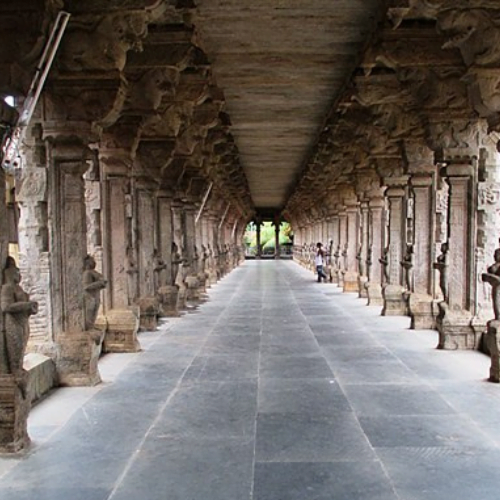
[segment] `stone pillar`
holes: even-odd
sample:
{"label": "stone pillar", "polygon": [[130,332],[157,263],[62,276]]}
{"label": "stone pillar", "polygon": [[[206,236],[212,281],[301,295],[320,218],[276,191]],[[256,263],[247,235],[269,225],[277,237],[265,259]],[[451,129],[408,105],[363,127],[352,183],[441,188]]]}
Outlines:
{"label": "stone pillar", "polygon": [[196,213],[195,206],[191,203],[184,205],[185,235],[185,243],[186,255],[189,265],[189,269],[185,279],[187,287],[187,299],[193,302],[199,300],[199,282],[198,273],[199,255],[197,249],[195,219]]}
{"label": "stone pillar", "polygon": [[106,332],[103,345],[104,352],[135,352],[141,349],[136,335],[139,328],[139,310],[136,304],[136,292],[135,287],[137,272],[137,265],[132,240],[133,203],[130,180],[127,176],[128,172],[126,161],[120,161],[121,152],[105,151],[101,155],[103,208],[102,219],[104,256],[103,257],[103,274],[108,277],[109,284],[104,293],[104,310],[106,325]]}
{"label": "stone pillar", "polygon": [[[8,326],[6,319],[6,314],[2,309],[3,299],[0,303],[0,434],[0,453],[15,453],[29,446],[30,440],[27,429],[27,420],[30,409],[30,400],[26,392],[26,374],[22,368],[16,374],[9,368],[5,331]],[[6,264],[8,253],[9,235],[5,188],[6,182],[4,170],[0,166],[0,272],[0,289],[5,286],[3,270]]]}
{"label": "stone pillar", "polygon": [[280,259],[281,255],[280,254],[280,245],[279,241],[280,229],[280,225],[279,221],[274,223],[275,229],[275,259]]}
{"label": "stone pillar", "polygon": [[357,200],[354,198],[345,200],[346,206],[347,224],[346,222],[347,236],[347,240],[345,250],[346,254],[345,264],[346,262],[346,271],[344,275],[343,290],[345,292],[358,292],[358,274],[357,255],[359,248],[359,241],[358,218],[359,212]]}
{"label": "stone pillar", "polygon": [[256,234],[257,248],[256,257],[257,259],[261,259],[262,254],[261,251],[261,223],[257,221],[256,224]]}
{"label": "stone pillar", "polygon": [[337,249],[339,266],[338,267],[337,276],[338,286],[344,288],[344,277],[346,270],[347,248],[347,213],[344,206],[339,213],[339,244]]}
{"label": "stone pillar", "polygon": [[435,201],[434,197],[435,187],[434,176],[430,173],[413,175],[410,182],[414,200],[414,229],[412,269],[413,277],[413,290],[409,290],[409,311],[411,318],[411,329],[435,329],[435,312],[433,298],[433,264],[435,257],[434,253],[435,215]]}
{"label": "stone pillar", "polygon": [[385,222],[384,216],[385,210],[385,203],[383,197],[371,197],[369,200],[369,247],[367,263],[368,271],[368,280],[366,284],[366,288],[368,297],[368,305],[379,306],[383,306],[384,302],[382,293],[383,271],[381,261],[384,242]]}
{"label": "stone pillar", "polygon": [[332,265],[331,274],[333,283],[338,284],[339,282],[338,272],[339,264],[339,254],[338,252],[339,244],[340,221],[338,213],[334,213],[332,217],[332,243],[331,247],[332,251],[331,260],[332,258]]}
{"label": "stone pillar", "polygon": [[[23,287],[38,304],[38,314],[30,317],[30,336],[27,349],[28,352],[36,352],[55,357],[54,335],[51,318],[52,304],[50,289],[51,276],[50,271],[47,190],[47,169],[42,166],[32,166],[23,168],[21,179],[17,187],[17,199],[21,208],[21,215],[19,223],[19,237],[20,259],[19,266],[21,270]],[[38,158],[40,165],[42,164],[42,158]]]}
{"label": "stone pillar", "polygon": [[388,282],[383,287],[384,306],[382,311],[382,315],[406,315],[407,311],[407,305],[403,294],[402,279],[402,270],[401,263],[404,254],[403,249],[405,242],[405,196],[406,192],[404,186],[408,178],[402,178],[400,179],[387,179],[385,180],[388,187],[385,194],[389,201],[389,233],[388,250],[386,254],[388,261],[387,266]]}
{"label": "stone pillar", "polygon": [[154,273],[155,234],[156,218],[152,186],[146,185],[141,182],[135,191],[136,201],[135,223],[137,240],[136,244],[137,254],[138,301],[140,318],[140,329],[149,331],[157,329],[157,320],[159,312],[159,301],[155,294]]}
{"label": "stone pillar", "polygon": [[369,206],[368,201],[362,201],[360,205],[360,247],[357,254],[359,275],[358,278],[358,292],[360,298],[366,298],[368,297],[366,285],[368,281],[367,266],[369,247]]}
{"label": "stone pillar", "polygon": [[473,317],[471,306],[473,302],[472,292],[473,288],[472,282],[474,255],[474,189],[474,167],[469,159],[464,159],[463,163],[456,160],[445,168],[444,173],[449,189],[448,232],[448,268],[446,272],[447,294],[447,299],[439,304],[440,311],[437,320],[437,325],[439,333],[439,341],[438,348],[445,349],[476,349],[478,345],[478,338],[471,325]]}
{"label": "stone pillar", "polygon": [[158,252],[165,267],[163,271],[159,273],[160,278],[157,292],[159,299],[159,311],[162,316],[178,316],[177,308],[178,289],[173,275],[176,264],[173,263],[174,256],[172,250],[173,235],[172,232],[172,199],[167,193],[157,192],[158,228]]}
{"label": "stone pillar", "polygon": [[103,332],[99,330],[86,331],[86,323],[84,303],[83,264],[87,251],[86,226],[86,213],[83,175],[88,168],[89,151],[85,144],[72,138],[57,138],[46,130],[47,136],[54,139],[48,141],[49,199],[49,212],[52,223],[50,229],[52,317],[56,347],[56,362],[60,383],[64,385],[95,385],[101,381],[97,365],[103,336]]}

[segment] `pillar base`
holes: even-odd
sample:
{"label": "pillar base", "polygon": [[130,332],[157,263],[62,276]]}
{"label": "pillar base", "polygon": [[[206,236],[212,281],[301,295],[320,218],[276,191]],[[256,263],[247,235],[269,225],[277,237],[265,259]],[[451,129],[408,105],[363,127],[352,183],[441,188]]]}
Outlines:
{"label": "pillar base", "polygon": [[343,291],[344,293],[353,292],[359,292],[358,278],[358,274],[353,272],[346,272],[344,276],[343,283]]}
{"label": "pillar base", "polygon": [[487,325],[487,330],[485,337],[486,348],[489,352],[491,359],[489,379],[489,382],[500,383],[500,339],[498,335],[500,328],[500,320],[490,320]]}
{"label": "pillar base", "polygon": [[384,316],[403,316],[407,315],[407,303],[404,296],[404,291],[402,287],[398,285],[385,285],[382,291],[383,299],[384,300],[382,314]]}
{"label": "pillar base", "polygon": [[139,331],[152,331],[156,330],[158,325],[159,305],[159,301],[154,297],[147,297],[139,300],[139,309],[140,313],[139,320]]}
{"label": "pillar base", "polygon": [[411,323],[410,328],[415,330],[434,329],[436,328],[436,320],[438,313],[437,305],[431,296],[422,294],[410,293],[409,295],[408,304],[409,312],[411,319]]}
{"label": "pillar base", "polygon": [[366,286],[368,282],[368,278],[365,276],[359,276],[358,279],[358,290],[359,298],[368,298],[367,286]]}
{"label": "pillar base", "polygon": [[441,301],[438,305],[439,309],[439,314],[437,318],[436,324],[439,334],[439,338],[438,349],[453,350],[473,350],[478,348],[478,341],[479,337],[471,325],[472,315],[467,311],[451,311],[447,303]]}
{"label": "pillar base", "polygon": [[384,301],[382,293],[382,288],[380,284],[372,282],[367,282],[366,287],[368,299],[368,305],[373,306],[384,307]]}
{"label": "pillar base", "polygon": [[64,332],[57,337],[58,351],[56,362],[60,385],[65,386],[94,386],[101,382],[101,378],[98,368],[98,360],[102,349],[103,331],[95,330],[80,332]]}
{"label": "pillar base", "polygon": [[27,392],[27,373],[22,369],[22,374],[18,377],[11,375],[0,375],[0,453],[17,453],[28,448],[30,444],[30,440],[27,429],[27,421],[31,405],[30,399]]}
{"label": "pillar base", "polygon": [[160,288],[158,292],[159,298],[159,310],[160,316],[173,317],[178,317],[179,313],[177,309],[177,305],[179,288],[176,284],[172,286],[165,286]]}
{"label": "pillar base", "polygon": [[141,347],[137,338],[137,334],[139,327],[139,320],[137,311],[126,310],[111,310],[106,315],[106,333],[104,337],[102,350],[106,353],[132,353],[140,351]]}

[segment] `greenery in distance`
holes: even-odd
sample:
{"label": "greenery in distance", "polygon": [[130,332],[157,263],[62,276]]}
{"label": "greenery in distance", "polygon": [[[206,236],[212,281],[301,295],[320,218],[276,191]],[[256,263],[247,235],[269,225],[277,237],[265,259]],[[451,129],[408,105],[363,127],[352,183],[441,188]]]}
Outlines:
{"label": "greenery in distance", "polygon": [[[270,222],[264,222],[261,226],[261,244],[263,249],[270,249],[275,247],[275,226]],[[257,233],[255,224],[251,223],[247,227],[244,240],[247,247],[257,247]],[[285,222],[280,225],[279,241],[280,245],[291,243],[290,237],[292,233],[291,228],[289,223]]]}

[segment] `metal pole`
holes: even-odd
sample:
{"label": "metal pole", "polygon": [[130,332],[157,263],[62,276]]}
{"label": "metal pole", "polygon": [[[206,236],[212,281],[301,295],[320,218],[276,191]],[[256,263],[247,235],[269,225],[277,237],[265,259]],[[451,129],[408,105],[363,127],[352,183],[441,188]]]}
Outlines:
{"label": "metal pole", "polygon": [[195,218],[195,225],[197,225],[205,206],[213,186],[213,182],[211,182],[207,189],[206,193],[205,194],[200,208]]}

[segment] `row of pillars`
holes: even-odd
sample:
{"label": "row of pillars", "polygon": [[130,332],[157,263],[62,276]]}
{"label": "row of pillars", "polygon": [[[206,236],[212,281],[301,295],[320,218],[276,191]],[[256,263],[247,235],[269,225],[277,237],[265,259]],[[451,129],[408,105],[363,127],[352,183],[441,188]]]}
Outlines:
{"label": "row of pillars", "polygon": [[[325,217],[310,218],[309,223],[296,222],[294,255],[296,260],[313,270],[317,242],[323,242],[327,250],[327,269],[331,282],[341,286],[345,292],[357,292],[370,305],[381,306],[383,315],[410,315],[412,329],[437,329],[439,333],[438,349],[483,349],[492,355],[498,351],[496,340],[488,341],[486,333],[493,317],[499,321],[500,295],[495,287],[491,290],[484,282],[491,283],[491,279],[481,275],[499,267],[488,266],[488,261],[500,262],[500,250],[496,252],[500,223],[497,207],[499,188],[498,179],[478,174],[478,162],[474,159],[457,158],[440,169],[429,168],[427,172],[384,177],[378,187],[366,190],[345,189],[334,209]],[[497,365],[491,376],[494,381],[499,381],[499,369]]]}

